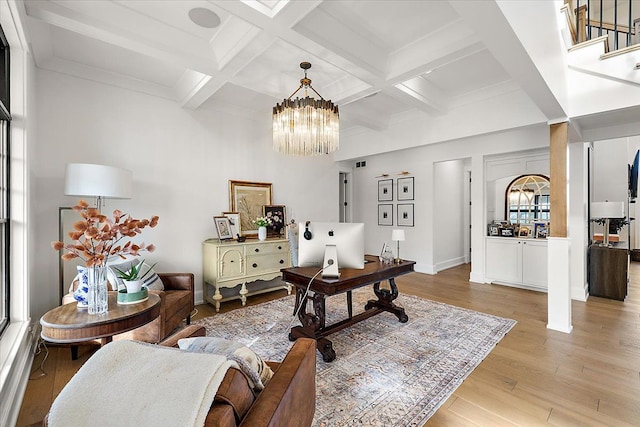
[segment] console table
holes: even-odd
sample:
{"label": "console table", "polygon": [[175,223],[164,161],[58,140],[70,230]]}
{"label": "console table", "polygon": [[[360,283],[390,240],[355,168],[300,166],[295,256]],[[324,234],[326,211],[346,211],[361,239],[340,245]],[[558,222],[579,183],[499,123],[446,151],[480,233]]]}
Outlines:
{"label": "console table", "polygon": [[[293,341],[301,337],[315,338],[317,348],[322,355],[325,362],[330,362],[335,359],[336,355],[331,342],[326,337],[347,327],[382,312],[389,312],[393,314],[403,323],[408,322],[408,317],[402,307],[397,306],[392,302],[398,297],[398,290],[394,280],[398,276],[414,271],[415,261],[402,260],[400,263],[384,264],[380,262],[377,256],[366,255],[364,269],[340,269],[340,279],[324,279],[319,275],[314,279],[309,288],[314,294],[302,300],[309,282],[318,272],[318,267],[301,267],[282,269],[283,279],[295,285],[296,289],[296,298],[295,309],[300,308],[298,317],[302,325],[291,328],[289,339]],[[325,325],[325,301],[326,297],[343,293],[347,293],[347,302],[348,318],[329,326]],[[353,316],[352,311],[352,290],[372,284],[376,300],[369,300],[365,306],[365,311]],[[390,289],[380,289],[380,281],[389,281]],[[308,300],[312,301],[314,313],[308,313],[306,309]]]}
{"label": "console table", "polygon": [[[215,305],[216,311],[219,311],[221,302],[234,299],[241,299],[243,307],[248,296],[281,289],[286,289],[290,295],[292,288],[290,284],[278,284],[274,286],[262,287],[251,283],[260,280],[268,281],[281,276],[280,269],[291,267],[290,245],[287,239],[268,239],[264,241],[251,240],[240,243],[236,241],[221,241],[217,239],[208,239],[203,244],[203,259],[204,295],[205,301]],[[240,290],[236,293],[230,290],[241,284]],[[226,287],[227,292],[220,292]]]}

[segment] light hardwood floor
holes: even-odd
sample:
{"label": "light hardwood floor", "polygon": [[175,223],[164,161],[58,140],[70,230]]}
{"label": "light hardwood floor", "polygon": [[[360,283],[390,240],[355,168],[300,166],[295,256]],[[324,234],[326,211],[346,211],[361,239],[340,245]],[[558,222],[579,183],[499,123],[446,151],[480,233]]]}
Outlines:
{"label": "light hardwood floor", "polygon": [[[468,283],[469,266],[459,266],[432,276],[416,273],[400,277],[396,281],[401,292],[517,320],[517,324],[489,355],[472,373],[429,421],[427,426],[526,426],[547,425],[570,426],[639,426],[640,419],[640,263],[631,263],[629,295],[624,302],[592,297],[587,303],[573,301],[573,331],[571,335],[546,329],[547,306],[546,294],[502,286]],[[53,399],[86,359],[95,351],[95,347],[81,347],[79,360],[71,361],[68,348],[51,346],[44,367],[46,376],[29,381],[17,425],[26,426],[40,422],[48,410]],[[254,304],[287,295],[283,290],[250,298],[248,304]],[[197,319],[215,314],[211,306],[198,306]],[[221,312],[241,307],[238,300],[222,304]],[[38,377],[42,353],[35,358],[32,377]]]}

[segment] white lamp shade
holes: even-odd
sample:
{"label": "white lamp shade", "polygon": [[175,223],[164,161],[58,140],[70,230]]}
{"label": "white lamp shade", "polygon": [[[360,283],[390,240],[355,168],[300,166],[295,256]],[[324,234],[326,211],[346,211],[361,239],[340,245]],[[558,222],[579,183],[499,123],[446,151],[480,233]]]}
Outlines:
{"label": "white lamp shade", "polygon": [[66,165],[65,182],[65,195],[76,196],[84,196],[108,198],[123,199],[130,199],[132,196],[132,172],[128,170],[111,166],[91,164],[75,163],[71,163]]}
{"label": "white lamp shade", "polygon": [[595,202],[591,203],[591,218],[624,218],[626,217],[624,209],[624,202]]}
{"label": "white lamp shade", "polygon": [[391,237],[392,241],[404,241],[405,239],[405,230],[395,229],[393,230],[392,231],[392,235]]}

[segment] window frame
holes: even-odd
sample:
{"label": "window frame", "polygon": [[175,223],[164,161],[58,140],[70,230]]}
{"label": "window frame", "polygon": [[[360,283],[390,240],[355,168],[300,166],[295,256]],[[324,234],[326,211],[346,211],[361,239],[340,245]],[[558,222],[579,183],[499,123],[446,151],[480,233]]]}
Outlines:
{"label": "window frame", "polygon": [[0,285],[2,289],[0,293],[2,297],[0,303],[0,336],[11,322],[11,285],[10,264],[11,242],[10,192],[11,186],[11,137],[10,90],[10,47],[2,27],[0,26],[0,134],[0,264]]}

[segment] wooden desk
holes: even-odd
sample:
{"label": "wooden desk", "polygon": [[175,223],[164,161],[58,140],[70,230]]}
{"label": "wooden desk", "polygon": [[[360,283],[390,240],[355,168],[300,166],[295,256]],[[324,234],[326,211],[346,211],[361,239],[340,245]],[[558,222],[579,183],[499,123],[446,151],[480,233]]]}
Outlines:
{"label": "wooden desk", "polygon": [[[295,311],[301,306],[298,316],[302,326],[293,327],[290,332],[289,338],[292,342],[301,337],[306,337],[316,339],[317,347],[326,363],[335,359],[336,355],[331,342],[326,337],[331,334],[384,311],[392,313],[397,316],[400,322],[408,322],[408,317],[402,307],[397,306],[392,302],[398,297],[398,290],[394,278],[413,271],[415,262],[411,261],[403,261],[398,264],[387,265],[380,263],[377,256],[365,255],[366,262],[364,270],[354,269],[340,269],[340,278],[336,280],[324,279],[320,276],[314,279],[309,288],[314,296],[308,296],[302,301],[309,282],[318,271],[318,267],[290,268],[282,270],[283,280],[293,284],[296,288],[296,298]],[[325,298],[330,296],[347,292],[348,318],[332,325],[326,326],[325,321]],[[351,291],[370,284],[374,285],[373,290],[378,299],[368,301],[363,312],[353,317]],[[389,280],[390,289],[380,289],[380,281]],[[314,314],[307,312],[307,303],[310,299],[314,308]]]}
{"label": "wooden desk", "polygon": [[103,315],[89,315],[86,309],[78,309],[76,302],[63,305],[55,308],[44,314],[40,320],[42,327],[41,335],[44,340],[55,343],[76,343],[98,339],[102,339],[104,344],[112,341],[113,335],[129,331],[148,323],[158,317],[160,313],[160,296],[150,293],[147,301],[136,304],[124,305],[117,304],[117,292],[109,292],[108,312]]}

